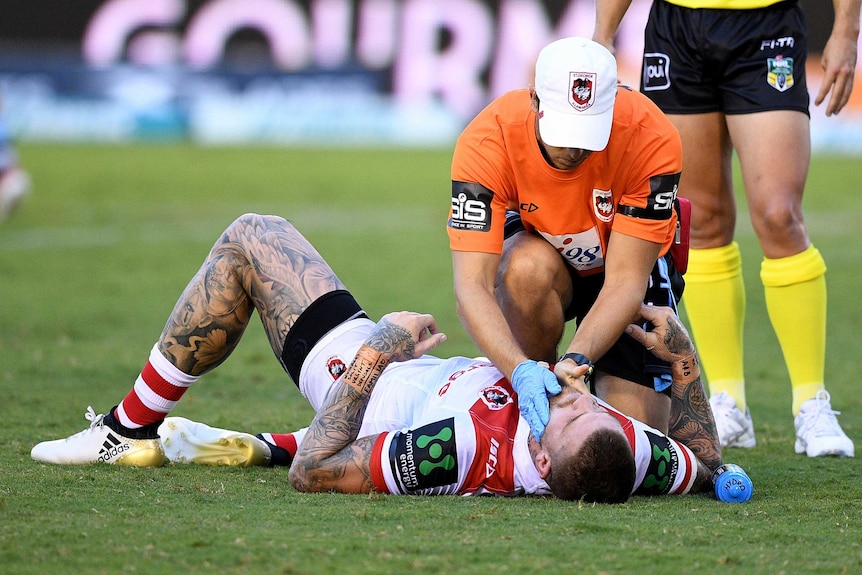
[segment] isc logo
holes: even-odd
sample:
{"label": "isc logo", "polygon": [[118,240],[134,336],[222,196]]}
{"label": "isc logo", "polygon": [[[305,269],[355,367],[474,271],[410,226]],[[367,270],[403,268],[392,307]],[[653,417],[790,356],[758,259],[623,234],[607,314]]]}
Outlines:
{"label": "isc logo", "polygon": [[461,193],[456,197],[452,197],[452,216],[453,220],[458,220],[465,223],[480,223],[484,222],[487,216],[487,207],[483,201],[474,199],[468,199],[466,193]]}

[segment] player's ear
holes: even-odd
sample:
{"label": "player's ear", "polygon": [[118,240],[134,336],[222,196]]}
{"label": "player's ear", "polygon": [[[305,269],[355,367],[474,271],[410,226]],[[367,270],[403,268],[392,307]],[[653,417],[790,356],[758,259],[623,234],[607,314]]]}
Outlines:
{"label": "player's ear", "polygon": [[534,463],[542,479],[546,479],[551,470],[551,463],[549,455],[545,449],[541,449],[534,457]]}

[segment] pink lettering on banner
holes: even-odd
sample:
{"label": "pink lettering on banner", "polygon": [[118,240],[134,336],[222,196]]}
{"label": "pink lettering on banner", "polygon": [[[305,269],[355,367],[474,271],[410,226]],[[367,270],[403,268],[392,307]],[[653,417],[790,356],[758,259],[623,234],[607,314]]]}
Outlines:
{"label": "pink lettering on banner", "polygon": [[[305,4],[291,0],[211,0],[198,5],[190,15],[186,0],[107,0],[91,18],[83,39],[83,54],[88,64],[101,67],[124,62],[142,66],[179,65],[202,71],[219,66],[230,38],[241,30],[253,30],[265,41],[272,64],[283,71],[298,71],[311,66],[332,70],[355,63],[372,70],[391,70],[391,87],[395,99],[416,105],[439,99],[461,116],[470,117],[494,97],[510,89],[529,86],[536,54],[549,40],[568,35],[591,36],[596,11],[592,0],[570,0],[553,22],[545,2],[538,0],[505,0],[495,3],[472,0],[311,0]],[[638,78],[643,26],[651,0],[635,0],[621,27],[617,49],[621,79]]]}

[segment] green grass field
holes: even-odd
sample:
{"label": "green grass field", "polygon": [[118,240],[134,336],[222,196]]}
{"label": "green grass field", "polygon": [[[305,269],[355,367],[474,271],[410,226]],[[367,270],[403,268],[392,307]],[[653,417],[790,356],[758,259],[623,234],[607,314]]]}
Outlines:
{"label": "green grass field", "polygon": [[[665,573],[860,573],[862,564],[862,459],[812,459],[794,454],[789,384],[778,346],[769,326],[758,279],[760,254],[747,220],[739,229],[748,283],[747,378],[758,443],[756,450],[726,450],[725,460],[743,465],[754,480],[755,497],[745,505],[722,504],[706,496],[635,498],[623,506],[578,505],[547,498],[526,499],[312,495],[293,492],[284,469],[244,469],[180,466],[149,470],[106,466],[61,467],[36,464],[28,455],[35,442],[67,436],[87,426],[83,414],[89,404],[101,413],[120,401],[131,387],[176,300],[220,232],[238,215],[250,211],[280,214],[292,220],[315,243],[372,316],[401,308],[434,313],[450,338],[438,353],[476,355],[455,314],[446,233],[449,151],[390,151],[198,148],[180,145],[127,147],[28,145],[20,153],[35,182],[34,195],[0,231],[0,574],[275,573],[285,574],[428,573]],[[860,158],[815,158],[805,204],[811,233],[829,265],[830,302],[827,379],[843,428],[862,447],[862,395],[859,391],[862,272],[862,195]],[[283,431],[306,425],[312,414],[273,357],[256,319],[231,360],[196,384],[173,413],[219,426],[254,431]]]}

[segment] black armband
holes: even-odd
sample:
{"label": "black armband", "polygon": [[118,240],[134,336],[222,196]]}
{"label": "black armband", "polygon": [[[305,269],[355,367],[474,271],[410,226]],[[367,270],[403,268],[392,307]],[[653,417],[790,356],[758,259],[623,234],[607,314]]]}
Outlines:
{"label": "black armband", "polygon": [[584,376],[584,381],[588,386],[591,382],[592,376],[594,368],[593,364],[589,358],[582,354],[578,353],[567,353],[558,358],[558,363],[564,360],[569,359],[573,360],[576,364],[580,366],[584,365],[588,366],[588,369]]}

